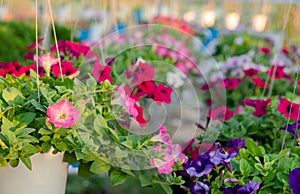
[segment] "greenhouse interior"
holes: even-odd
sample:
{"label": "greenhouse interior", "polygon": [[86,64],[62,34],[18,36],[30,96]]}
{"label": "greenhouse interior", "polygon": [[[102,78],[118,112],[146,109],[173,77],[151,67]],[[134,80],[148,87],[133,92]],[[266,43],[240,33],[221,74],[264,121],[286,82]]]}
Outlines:
{"label": "greenhouse interior", "polygon": [[95,0],[0,0],[0,194],[191,194],[300,194],[300,25],[300,0]]}

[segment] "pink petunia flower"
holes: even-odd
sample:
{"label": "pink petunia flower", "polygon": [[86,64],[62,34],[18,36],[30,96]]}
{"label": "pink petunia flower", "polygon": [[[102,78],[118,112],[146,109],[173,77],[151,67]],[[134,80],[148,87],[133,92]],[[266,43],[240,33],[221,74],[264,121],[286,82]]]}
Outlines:
{"label": "pink petunia flower", "polygon": [[53,104],[48,107],[47,111],[47,115],[50,122],[54,124],[55,128],[56,127],[68,128],[75,125],[76,123],[80,118],[80,113],[78,109],[74,108],[70,102],[66,99],[62,100],[56,104]]}
{"label": "pink petunia flower", "polygon": [[51,74],[50,73],[51,67],[59,62],[59,59],[54,57],[51,53],[47,53],[43,55],[38,57],[38,60],[36,56],[35,56],[34,60],[37,61],[37,59],[40,67],[41,65],[44,69],[47,75]]}

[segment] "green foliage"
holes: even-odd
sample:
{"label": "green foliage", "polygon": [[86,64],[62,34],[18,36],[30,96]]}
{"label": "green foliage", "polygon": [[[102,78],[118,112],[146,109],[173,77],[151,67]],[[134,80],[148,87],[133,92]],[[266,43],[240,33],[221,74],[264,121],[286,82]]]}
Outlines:
{"label": "green foliage", "polygon": [[[18,61],[22,60],[27,53],[26,48],[27,46],[32,44],[36,41],[35,32],[36,28],[34,22],[22,22],[18,21],[6,22],[0,21],[0,43],[1,41],[0,50],[0,62]],[[71,31],[65,26],[55,24],[57,38],[61,40],[70,40]],[[53,35],[51,37],[50,43],[54,43]],[[41,29],[39,29],[39,39],[41,36]],[[78,40],[76,37],[74,41]],[[43,26],[40,23],[39,26]]]}

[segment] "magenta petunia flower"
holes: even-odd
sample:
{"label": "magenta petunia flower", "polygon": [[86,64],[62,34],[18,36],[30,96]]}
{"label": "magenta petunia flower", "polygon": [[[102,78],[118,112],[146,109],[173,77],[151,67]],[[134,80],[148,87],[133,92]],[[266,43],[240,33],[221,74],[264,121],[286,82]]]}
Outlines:
{"label": "magenta petunia flower", "polygon": [[157,86],[156,85],[154,81],[152,80],[148,80],[150,81],[146,81],[141,83],[137,86],[141,91],[144,94],[146,94],[151,97],[156,89]]}
{"label": "magenta petunia flower", "polygon": [[254,107],[256,109],[255,112],[251,113],[255,116],[258,117],[264,116],[263,115],[267,114],[268,110],[267,111],[268,105],[273,101],[269,98],[266,100],[260,99],[256,100],[252,100],[248,98],[247,97],[244,101],[244,102],[246,105]]}
{"label": "magenta petunia flower", "polygon": [[272,66],[267,72],[267,73],[271,79],[280,79],[284,77],[285,75],[284,70],[283,72],[284,66]]}
{"label": "magenta petunia flower", "polygon": [[260,50],[259,51],[264,54],[266,55],[270,55],[272,51],[272,49],[268,47],[262,47],[258,49]]}
{"label": "magenta petunia flower", "polygon": [[233,117],[234,113],[233,111],[229,109],[224,105],[221,106],[212,110],[209,110],[208,115],[212,120],[215,120],[224,121],[228,120]]}
{"label": "magenta petunia flower", "polygon": [[243,71],[245,75],[245,76],[252,77],[253,77],[253,76],[258,74],[258,70],[253,68],[248,68],[250,69],[243,70]]}
{"label": "magenta petunia flower", "polygon": [[159,105],[163,102],[167,103],[167,104],[171,103],[171,99],[172,89],[168,87],[163,84],[160,84],[156,89],[154,92],[154,101],[156,101]]}
{"label": "magenta petunia flower", "polygon": [[238,87],[241,80],[240,78],[228,78],[224,79],[224,84],[221,85],[221,88],[225,88],[231,90],[233,90],[237,88]]}
{"label": "magenta petunia flower", "polygon": [[139,125],[143,127],[144,126],[148,123],[147,122],[144,117],[143,112],[143,108],[135,104],[134,105],[135,110],[136,108],[137,113],[138,114],[134,117],[139,124]]}
{"label": "magenta petunia flower", "polygon": [[282,98],[278,106],[278,111],[283,114],[286,118],[290,118],[294,120],[298,120],[300,119],[300,115],[298,114],[300,110],[300,105],[289,101],[288,99],[284,98]]}
{"label": "magenta petunia flower", "polygon": [[[79,74],[80,70],[74,67],[72,62],[68,61],[64,61],[61,63],[62,73],[62,74],[70,77],[74,77]],[[52,71],[56,78],[57,77],[61,76],[61,74],[59,64],[57,64],[53,66]]]}
{"label": "magenta petunia flower", "polygon": [[76,120],[77,122],[80,118],[80,113],[78,109],[74,108],[70,102],[66,99],[65,99],[63,100],[62,100],[56,104],[53,104],[48,107],[47,111],[47,115],[50,122],[54,124],[55,128],[56,127],[68,128],[76,124]]}
{"label": "magenta petunia flower", "polygon": [[112,83],[113,82],[113,78],[111,76],[112,68],[109,66],[104,66],[97,62],[96,62],[94,67],[93,70],[93,74],[95,78],[96,78],[98,82],[102,82],[106,80],[108,80]]}
{"label": "magenta petunia flower", "polygon": [[269,86],[269,84],[264,81],[261,77],[251,77],[251,81],[255,84],[257,88],[264,88],[264,87],[268,88]]}

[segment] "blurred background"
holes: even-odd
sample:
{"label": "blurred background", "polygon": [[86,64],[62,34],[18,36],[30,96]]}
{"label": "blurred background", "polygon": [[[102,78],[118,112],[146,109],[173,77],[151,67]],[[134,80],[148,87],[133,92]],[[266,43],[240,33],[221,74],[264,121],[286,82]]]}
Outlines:
{"label": "blurred background", "polygon": [[[168,16],[174,18],[179,18],[190,24],[205,39],[202,39],[204,45],[211,43],[219,38],[219,34],[230,34],[231,32],[244,33],[252,35],[265,37],[266,36],[272,37],[282,44],[289,42],[296,44],[300,44],[300,0],[129,0],[37,0],[0,0],[0,61],[12,61],[20,60],[26,53],[25,48],[36,40],[36,29],[37,27],[39,37],[46,37],[45,42],[53,43],[52,18],[55,25],[57,39],[61,40],[84,41],[97,41],[106,35],[117,30],[121,33],[123,29],[140,24],[147,24],[154,16]],[[70,172],[68,180],[67,189],[67,194],[89,194],[122,193],[139,194],[137,193],[149,194],[154,192],[158,194],[163,192],[158,188],[140,188],[138,180],[129,180],[124,184],[116,187],[112,187],[107,176],[96,176],[89,178],[81,178],[76,175],[76,167],[70,167]]]}

